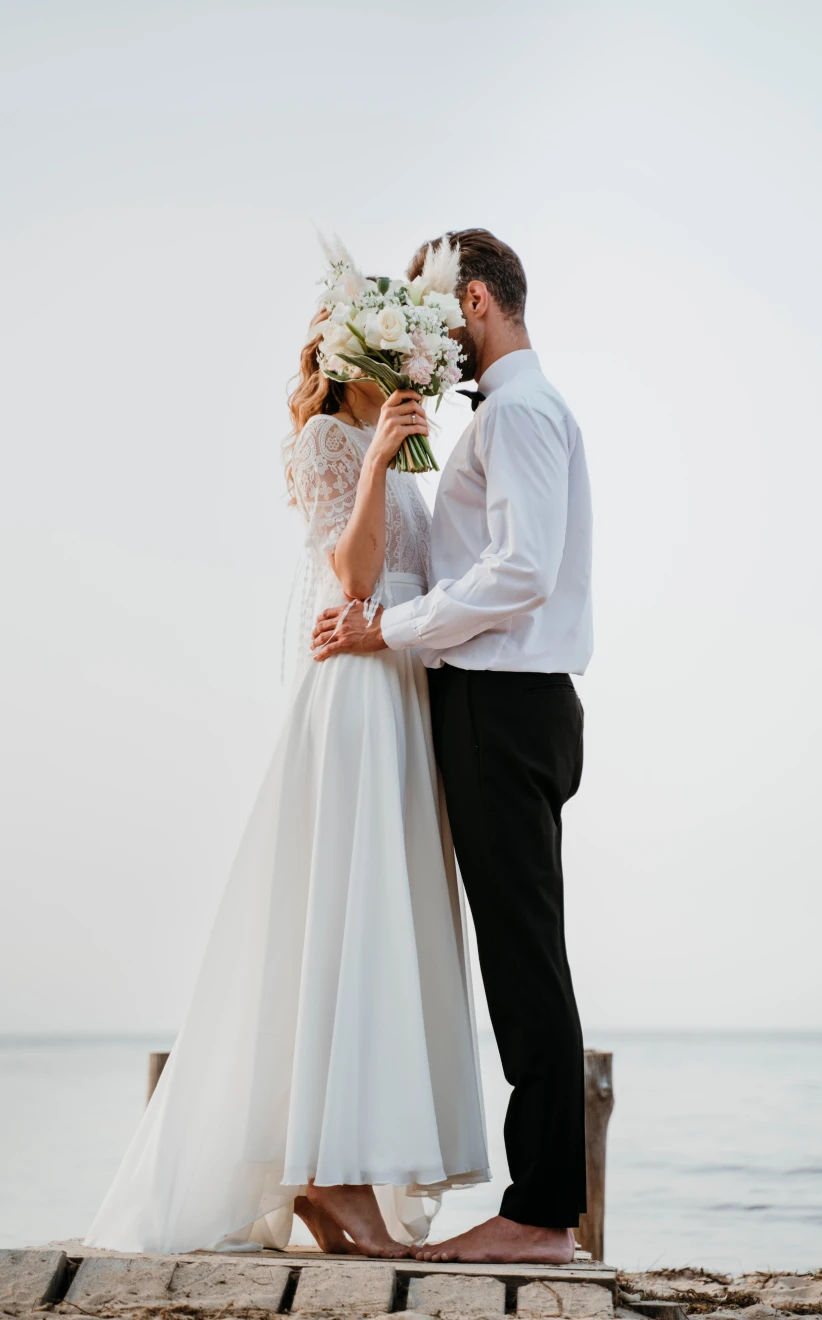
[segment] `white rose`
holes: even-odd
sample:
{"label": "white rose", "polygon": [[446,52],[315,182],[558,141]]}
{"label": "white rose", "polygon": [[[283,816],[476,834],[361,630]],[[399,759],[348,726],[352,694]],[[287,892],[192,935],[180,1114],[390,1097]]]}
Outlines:
{"label": "white rose", "polygon": [[327,320],[323,325],[322,351],[326,357],[340,353],[357,354],[361,349],[359,342],[351,333],[346,325],[340,325],[331,320]]}
{"label": "white rose", "polygon": [[412,345],[408,335],[405,315],[398,305],[388,304],[379,311],[371,313],[366,319],[365,337],[368,344],[373,347],[400,352],[410,351]]}
{"label": "white rose", "polygon": [[423,300],[424,305],[437,308],[441,311],[448,329],[455,329],[465,325],[459,302],[453,294],[447,294],[432,292],[424,295]]}
{"label": "white rose", "polygon": [[434,333],[424,333],[423,340],[425,351],[434,359],[441,350],[443,342],[441,335]]}

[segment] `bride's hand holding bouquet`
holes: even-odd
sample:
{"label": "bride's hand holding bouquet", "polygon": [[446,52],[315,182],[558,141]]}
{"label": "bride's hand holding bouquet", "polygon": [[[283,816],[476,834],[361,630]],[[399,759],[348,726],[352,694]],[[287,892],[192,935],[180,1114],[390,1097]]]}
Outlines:
{"label": "bride's hand holding bouquet", "polygon": [[368,458],[382,466],[394,468],[397,455],[411,436],[418,436],[427,441],[429,426],[422,399],[418,393],[405,390],[397,390],[387,398],[383,405],[373,438],[368,449]]}

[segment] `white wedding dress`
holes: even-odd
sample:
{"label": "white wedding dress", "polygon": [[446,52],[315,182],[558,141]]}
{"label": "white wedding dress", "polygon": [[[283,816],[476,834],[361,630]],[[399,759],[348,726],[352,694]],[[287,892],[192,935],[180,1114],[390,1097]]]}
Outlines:
{"label": "white wedding dress", "polygon": [[[221,902],[188,1013],[163,1075],[85,1243],[125,1251],[176,1253],[205,1247],[238,1250],[288,1244],[295,1198],[313,1177],[318,1184],[374,1184],[389,1231],[402,1242],[423,1241],[444,1190],[489,1179],[462,903],[432,748],[425,669],[408,650],[312,661],[305,647],[283,728]],[[372,434],[321,415],[310,420],[294,446],[293,471],[298,503],[308,525],[309,584],[303,617],[345,600],[327,556],[351,516],[362,459]],[[409,599],[425,590],[430,518],[412,475],[388,472],[387,550],[378,592],[384,602]]]}

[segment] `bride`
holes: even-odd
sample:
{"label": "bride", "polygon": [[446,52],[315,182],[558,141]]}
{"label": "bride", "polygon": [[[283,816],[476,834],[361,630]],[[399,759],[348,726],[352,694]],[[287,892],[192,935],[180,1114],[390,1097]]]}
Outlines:
{"label": "bride", "polygon": [[[444,1190],[489,1179],[461,896],[431,740],[426,671],[412,651],[388,651],[315,663],[305,632],[301,661],[283,727],[222,899],[188,1012],[165,1070],[85,1244],[125,1251],[176,1253],[207,1247],[233,1251],[287,1246],[295,1211],[324,1250],[398,1258],[426,1237]],[[299,382],[289,401],[294,430],[285,452],[287,485],[307,525],[309,576],[303,618],[353,599],[367,600],[366,612],[425,593],[430,519],[414,476],[388,469],[406,435],[428,431],[420,396],[407,391],[386,401],[370,381],[333,382],[319,371],[317,330],[302,352]]]}

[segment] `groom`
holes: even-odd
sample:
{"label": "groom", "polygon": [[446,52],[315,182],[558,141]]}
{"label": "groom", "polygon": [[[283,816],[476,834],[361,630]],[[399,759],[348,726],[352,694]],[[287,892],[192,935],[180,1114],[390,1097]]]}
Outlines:
{"label": "groom", "polygon": [[[444,236],[460,244],[460,276],[456,289],[466,324],[456,334],[467,357],[462,375],[477,382],[472,419],[444,468],[434,510],[429,594],[383,611],[369,628],[360,605],[351,609],[332,638],[339,611],[325,610],[314,632],[315,656],[417,647],[428,667],[434,738],[459,865],[474,920],[484,987],[505,1074],[513,1089],[504,1126],[511,1184],[504,1193],[499,1215],[448,1242],[414,1249],[425,1260],[560,1263],[573,1259],[573,1230],[586,1206],[583,1044],[564,939],[561,809],[579,787],[582,765],[582,710],[568,673],[583,674],[592,653],[590,490],[581,433],[568,407],[542,373],[525,325],[526,277],[516,253],[486,230],[472,229]],[[425,246],[410,264],[410,279],[422,272]]]}

